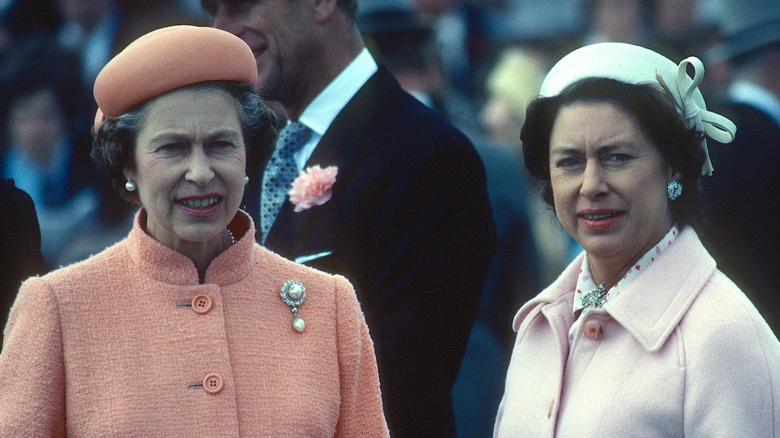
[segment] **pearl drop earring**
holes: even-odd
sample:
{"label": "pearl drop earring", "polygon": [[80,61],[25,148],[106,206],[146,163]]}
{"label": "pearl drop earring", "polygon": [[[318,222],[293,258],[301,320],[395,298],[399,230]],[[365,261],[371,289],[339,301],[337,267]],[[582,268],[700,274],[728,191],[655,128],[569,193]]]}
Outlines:
{"label": "pearl drop earring", "polygon": [[136,190],[136,186],[134,182],[130,179],[128,179],[125,185],[125,189],[130,192],[134,191]]}
{"label": "pearl drop earring", "polygon": [[243,180],[245,186],[246,185],[249,183],[250,179],[246,174]]}

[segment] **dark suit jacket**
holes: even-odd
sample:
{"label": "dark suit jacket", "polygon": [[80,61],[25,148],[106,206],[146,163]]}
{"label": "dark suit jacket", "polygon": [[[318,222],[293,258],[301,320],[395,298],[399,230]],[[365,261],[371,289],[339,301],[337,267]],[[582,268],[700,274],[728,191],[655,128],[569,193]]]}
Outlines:
{"label": "dark suit jacket", "polygon": [[[15,186],[12,180],[0,178],[0,203],[3,207],[0,211],[0,327],[4,328],[10,308],[14,301],[22,281],[32,275],[44,273],[44,261],[40,250],[41,244],[40,230],[34,205],[32,200],[28,194]],[[0,348],[2,345],[2,332],[0,328]]]}
{"label": "dark suit jacket", "polygon": [[[455,436],[451,391],[458,372],[478,304],[481,289],[495,245],[495,230],[488,200],[484,167],[470,142],[435,113],[402,90],[387,70],[381,67],[333,121],[306,165],[339,166],[331,201],[296,214],[289,200],[283,205],[264,246],[290,259],[332,250],[332,254],[305,263],[318,269],[347,276],[354,284],[374,340],[387,419],[393,437],[419,436],[424,437]],[[258,224],[259,190],[256,184],[248,188],[245,206]]]}
{"label": "dark suit jacket", "polygon": [[780,241],[780,127],[764,113],[751,106],[743,104],[733,104],[719,111],[737,125],[735,140],[729,144],[711,143],[709,149],[714,168],[713,175],[704,181],[708,207],[708,228],[703,240],[717,262],[720,269],[749,295],[778,336],[780,333],[780,252],[778,248]]}

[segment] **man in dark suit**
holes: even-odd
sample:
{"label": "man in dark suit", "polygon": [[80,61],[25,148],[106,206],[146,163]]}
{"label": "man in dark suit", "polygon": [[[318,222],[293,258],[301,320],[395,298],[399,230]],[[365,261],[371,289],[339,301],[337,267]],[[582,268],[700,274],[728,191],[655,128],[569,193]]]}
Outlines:
{"label": "man in dark suit", "polygon": [[[259,71],[258,89],[283,106],[287,119],[304,124],[311,132],[308,140],[294,155],[298,171],[317,165],[338,167],[330,201],[298,212],[287,198],[266,235],[265,246],[284,256],[328,272],[342,274],[353,282],[374,340],[387,419],[392,436],[455,437],[451,391],[460,365],[480,297],[480,292],[495,245],[495,232],[487,195],[484,167],[469,141],[440,117],[404,91],[386,69],[378,66],[365,48],[356,24],[356,1],[344,0],[271,0],[263,1],[203,0],[204,8],[214,16],[214,25],[240,36],[256,54]],[[254,176],[245,196],[246,207],[262,231],[264,220],[258,215],[262,176]]]}
{"label": "man in dark suit", "polygon": [[737,125],[735,140],[728,145],[712,144],[710,148],[711,158],[716,171],[704,184],[707,195],[709,227],[705,242],[718,262],[719,268],[738,284],[749,295],[776,333],[780,336],[780,279],[780,252],[777,247],[780,241],[780,99],[780,0],[721,0],[724,14],[722,28],[725,40],[711,51],[711,58],[727,60],[733,75],[733,81],[728,90],[725,106],[718,111]]}
{"label": "man in dark suit", "polygon": [[[4,206],[0,211],[0,326],[4,328],[9,310],[14,301],[22,281],[30,276],[44,273],[44,261],[41,251],[41,237],[35,208],[32,200],[28,194],[15,186],[12,180],[0,178],[0,205]],[[0,349],[2,346],[2,328],[0,328]]]}

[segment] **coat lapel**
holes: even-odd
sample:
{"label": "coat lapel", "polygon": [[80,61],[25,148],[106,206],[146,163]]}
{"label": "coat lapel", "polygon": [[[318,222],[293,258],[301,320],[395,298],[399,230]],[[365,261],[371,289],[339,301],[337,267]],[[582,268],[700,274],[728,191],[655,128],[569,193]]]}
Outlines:
{"label": "coat lapel", "polygon": [[284,256],[289,258],[304,235],[332,206],[355,171],[359,167],[365,147],[363,137],[382,109],[394,95],[400,93],[400,86],[384,67],[380,67],[379,71],[375,73],[342,110],[325,133],[304,167],[319,165],[324,168],[333,165],[338,166],[338,173],[331,200],[321,206],[316,206],[308,210],[296,213],[288,198],[283,205],[271,229],[265,245]]}

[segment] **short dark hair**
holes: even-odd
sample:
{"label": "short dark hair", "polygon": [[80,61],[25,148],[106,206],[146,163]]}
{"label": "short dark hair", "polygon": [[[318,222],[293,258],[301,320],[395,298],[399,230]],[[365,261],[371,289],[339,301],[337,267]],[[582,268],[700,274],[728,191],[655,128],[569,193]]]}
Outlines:
{"label": "short dark hair", "polygon": [[[202,9],[212,16],[216,14],[219,4],[224,4],[230,7],[235,7],[242,3],[249,1],[256,4],[258,0],[201,0],[201,5]],[[357,0],[337,0],[337,5],[348,17],[354,21],[357,21],[358,4]]]}
{"label": "short dark hair", "polygon": [[[126,180],[121,170],[126,167],[133,167],[133,159],[137,135],[140,129],[147,100],[118,117],[105,119],[93,133],[91,156],[96,165],[110,180],[112,185],[125,200],[135,201],[134,195],[127,191],[124,187]],[[266,105],[250,84],[227,81],[211,81],[191,85],[183,88],[212,88],[226,91],[237,100],[240,107],[241,124],[247,155],[247,175],[257,175],[261,165],[273,151],[276,135],[276,116]]]}
{"label": "short dark hair", "polygon": [[556,119],[562,108],[580,102],[602,102],[616,105],[631,114],[642,131],[658,149],[663,159],[674,171],[682,174],[680,181],[684,187],[682,195],[671,204],[674,221],[681,225],[688,224],[697,228],[705,225],[704,210],[704,196],[701,171],[706,157],[701,145],[705,134],[687,126],[682,116],[678,113],[673,100],[660,87],[649,84],[631,84],[607,78],[586,78],[569,85],[557,96],[537,98],[529,104],[525,121],[521,133],[524,164],[531,175],[540,183],[542,196],[545,202],[554,208],[549,161],[550,136]]}

